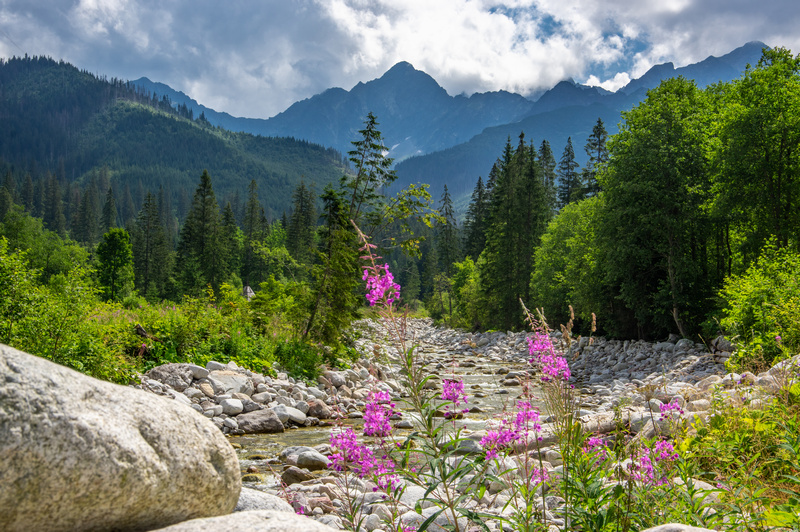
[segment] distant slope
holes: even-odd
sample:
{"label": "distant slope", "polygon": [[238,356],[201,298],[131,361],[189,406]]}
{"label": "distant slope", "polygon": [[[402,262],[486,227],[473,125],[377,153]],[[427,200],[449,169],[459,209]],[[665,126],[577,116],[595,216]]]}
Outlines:
{"label": "distant slope", "polygon": [[443,149],[464,142],[487,127],[516,121],[531,113],[533,102],[519,95],[503,91],[452,97],[431,77],[403,61],[395,65],[380,78],[364,83],[359,83],[349,91],[339,88],[332,88],[310,98],[296,103],[283,112],[267,120],[235,118],[225,113],[219,113],[202,106],[184,94],[142,77],[131,83],[161,95],[166,93],[174,103],[182,103],[193,109],[195,118],[202,112],[211,123],[231,130],[271,136],[287,136],[333,147],[344,153],[350,150],[368,113],[372,112],[377,116],[383,136],[393,158],[399,159]]}
{"label": "distant slope", "polygon": [[146,94],[116,80],[109,82],[80,71],[70,65],[42,58],[14,59],[0,63],[0,119],[4,126],[0,131],[0,159],[21,168],[57,173],[62,180],[80,182],[84,176],[103,166],[110,168],[113,185],[118,191],[126,186],[142,195],[147,189],[156,193],[161,186],[172,195],[176,205],[186,206],[204,168],[209,170],[219,200],[238,193],[242,199],[252,178],[258,182],[262,202],[276,217],[289,208],[294,187],[303,179],[320,191],[324,185],[338,179],[344,170],[341,154],[332,149],[292,139],[257,137],[249,134],[229,132],[200,121],[192,121],[175,113],[166,102],[153,102]]}

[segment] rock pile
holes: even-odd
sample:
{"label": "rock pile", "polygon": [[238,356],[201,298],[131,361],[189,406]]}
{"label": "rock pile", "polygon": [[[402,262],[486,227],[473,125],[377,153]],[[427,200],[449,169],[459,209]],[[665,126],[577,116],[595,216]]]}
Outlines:
{"label": "rock pile", "polygon": [[227,364],[211,361],[204,368],[193,364],[173,363],[156,367],[144,374],[136,388],[173,398],[208,418],[226,434],[236,435],[256,433],[279,433],[290,427],[315,426],[326,420],[342,417],[360,417],[367,397],[371,391],[380,390],[397,393],[401,390],[396,379],[390,378],[389,367],[364,362],[344,371],[324,371],[318,385],[310,385],[281,373],[274,378],[239,367],[233,362]]}

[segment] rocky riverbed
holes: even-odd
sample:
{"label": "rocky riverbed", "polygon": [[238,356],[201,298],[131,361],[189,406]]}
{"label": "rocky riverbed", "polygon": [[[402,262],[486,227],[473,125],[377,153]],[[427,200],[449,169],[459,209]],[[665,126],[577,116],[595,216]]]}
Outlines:
{"label": "rocky riverbed", "polygon": [[[295,510],[336,528],[343,526],[337,514],[342,506],[337,474],[328,471],[330,448],[327,443],[330,427],[344,424],[359,427],[368,393],[378,390],[389,392],[401,407],[403,393],[396,350],[391,342],[392,334],[380,321],[361,321],[357,325],[360,337],[355,346],[363,356],[350,370],[324,372],[319,383],[309,384],[294,381],[281,372],[275,379],[230,366],[211,364],[206,368],[183,368],[185,388],[180,391],[159,373],[165,368],[157,368],[143,377],[141,388],[175,397],[212,420],[226,434],[237,449],[245,486],[291,499]],[[657,419],[660,405],[672,402],[680,405],[687,420],[708,418],[713,390],[723,400],[757,404],[780,387],[784,373],[780,366],[758,375],[726,373],[724,365],[734,346],[720,337],[710,346],[676,338],[661,342],[627,341],[581,338],[567,346],[558,332],[552,338],[566,352],[579,396],[579,416],[587,431],[602,435],[616,427],[614,410],[621,412],[630,435],[652,436],[670,429]],[[527,332],[471,333],[433,326],[430,320],[409,320],[406,333],[416,347],[416,361],[432,375],[432,387],[439,387],[440,378],[461,378],[466,382],[470,412],[458,421],[468,439],[464,451],[477,454],[483,452],[478,443],[486,433],[487,420],[500,414],[520,396],[524,385],[538,382],[535,372],[528,364]],[[380,530],[389,510],[367,481],[356,483],[366,503],[365,531]],[[559,475],[561,463],[552,428],[545,422],[539,459],[552,474]],[[495,486],[490,495],[472,503],[477,511],[501,514],[510,494],[503,486]],[[404,495],[404,523],[419,524],[432,509],[417,514],[413,509],[420,488],[409,486]],[[393,422],[399,432],[413,428],[413,415],[403,411]],[[559,524],[558,499],[542,500],[555,524]],[[254,424],[250,418],[274,420],[268,424]],[[255,433],[274,433],[266,437]]]}
{"label": "rocky riverbed", "polygon": [[[330,469],[328,437],[334,426],[361,426],[366,397],[376,389],[390,393],[401,411],[391,420],[400,436],[414,427],[414,413],[404,410],[402,379],[390,332],[378,321],[359,322],[356,347],[363,357],[349,369],[325,371],[317,384],[297,382],[281,372],[272,377],[212,361],[205,367],[173,363],[150,370],[133,389],[99,381],[0,344],[0,476],[5,482],[0,494],[0,530],[148,530],[170,525],[166,530],[322,530],[341,527],[342,477]],[[619,415],[631,438],[670,430],[650,414],[666,402],[681,404],[684,420],[708,419],[712,399],[750,406],[766,400],[791,378],[796,378],[800,355],[758,375],[725,373],[724,363],[733,347],[720,337],[710,347],[680,339],[654,343],[584,338],[566,345],[558,333],[553,335],[568,357],[578,398],[579,419],[587,431],[601,435],[614,429]],[[467,384],[469,412],[457,421],[467,439],[459,447],[464,460],[483,452],[479,444],[491,420],[515,402],[525,386],[538,382],[538,376],[528,364],[526,333],[476,334],[436,327],[428,320],[410,320],[407,333],[416,349],[416,362],[430,374],[432,391],[440,389],[441,378],[462,378]],[[391,510],[369,482],[351,483],[352,495],[364,500],[362,529],[382,530]],[[521,457],[535,458],[555,477],[562,467],[554,433],[544,413],[540,449],[508,458],[511,469]],[[403,523],[417,525],[435,510],[424,502],[419,512],[415,509],[425,490],[409,484],[398,507]],[[475,511],[502,516],[512,491],[501,483],[489,483],[487,495],[469,503]],[[561,498],[547,494],[538,501],[554,525],[561,521]],[[448,518],[441,516],[431,530],[443,530]],[[489,519],[489,530],[499,530],[503,525]]]}

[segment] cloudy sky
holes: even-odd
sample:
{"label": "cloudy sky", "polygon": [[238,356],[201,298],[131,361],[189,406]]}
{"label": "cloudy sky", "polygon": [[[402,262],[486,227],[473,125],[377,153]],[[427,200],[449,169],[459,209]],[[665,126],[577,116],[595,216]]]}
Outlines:
{"label": "cloudy sky", "polygon": [[753,39],[800,52],[800,4],[795,0],[405,0],[0,0],[0,56],[45,55],[62,59],[91,72],[130,80],[145,76],[185,92],[206,106],[238,116],[266,118],[329,87],[351,88],[358,82],[378,78],[397,61],[407,61],[431,75],[452,95],[503,89],[524,94],[551,87],[565,77],[613,90],[645,72],[650,66],[670,60],[680,67],[712,55],[722,55]]}

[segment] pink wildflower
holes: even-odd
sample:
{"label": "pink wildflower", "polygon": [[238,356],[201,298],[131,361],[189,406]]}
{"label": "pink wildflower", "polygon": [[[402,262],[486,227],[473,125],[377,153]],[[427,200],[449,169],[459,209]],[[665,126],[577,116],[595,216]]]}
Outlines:
{"label": "pink wildflower", "polygon": [[540,367],[542,374],[542,381],[546,382],[551,380],[560,378],[567,382],[570,378],[571,374],[569,366],[565,358],[557,353],[548,334],[536,332],[534,337],[528,337],[529,351],[530,357],[529,362]]}
{"label": "pink wildflower", "polygon": [[[443,400],[452,403],[445,406],[445,417],[450,417],[455,414],[456,409],[463,404],[464,406],[468,401],[468,397],[464,392],[464,384],[463,380],[457,380],[443,379],[443,391],[440,397]],[[463,409],[461,413],[467,413],[469,409]],[[452,407],[453,412],[450,411]]]}
{"label": "pink wildflower", "polygon": [[366,298],[372,307],[379,302],[389,307],[399,296],[400,290],[400,285],[394,282],[393,276],[390,271],[387,264],[365,268],[362,280],[367,281],[367,291]]}
{"label": "pink wildflower", "polygon": [[390,434],[392,429],[389,420],[394,413],[395,404],[390,402],[392,397],[384,391],[370,393],[365,409],[364,416],[364,434],[367,436],[374,436],[382,438],[386,437]]}

